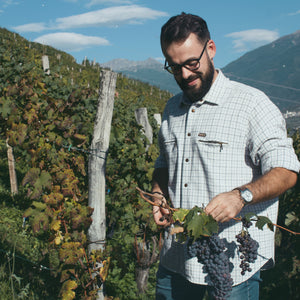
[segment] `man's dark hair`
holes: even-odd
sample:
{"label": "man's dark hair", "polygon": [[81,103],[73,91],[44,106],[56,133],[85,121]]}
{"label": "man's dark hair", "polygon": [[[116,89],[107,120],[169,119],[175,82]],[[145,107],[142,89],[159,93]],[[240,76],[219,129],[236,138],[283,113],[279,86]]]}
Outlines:
{"label": "man's dark hair", "polygon": [[205,20],[198,16],[182,12],[180,15],[174,16],[169,19],[163,26],[161,30],[161,34],[160,39],[162,48],[165,49],[173,42],[178,42],[185,41],[190,34],[192,33],[196,34],[200,42],[204,43],[205,41],[210,39],[210,34]]}

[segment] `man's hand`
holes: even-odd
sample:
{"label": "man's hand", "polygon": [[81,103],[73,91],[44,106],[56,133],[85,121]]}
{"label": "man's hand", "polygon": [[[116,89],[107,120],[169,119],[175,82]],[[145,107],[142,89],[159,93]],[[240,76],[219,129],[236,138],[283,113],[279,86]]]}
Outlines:
{"label": "man's hand", "polygon": [[164,200],[155,199],[153,203],[158,204],[153,206],[153,214],[155,223],[158,225],[166,226],[169,225],[169,219],[168,221],[169,214],[169,210],[162,207],[163,203],[163,200],[166,202],[165,198],[162,199]]}
{"label": "man's hand", "polygon": [[[272,169],[268,172],[255,181],[247,184],[243,186],[249,188],[253,195],[253,204],[254,204],[276,198],[277,197],[296,184],[298,175],[294,171],[288,170],[284,168],[277,167]],[[232,190],[234,191],[222,193],[213,198],[207,206],[205,210],[209,214],[218,222],[224,222],[228,221],[234,217],[240,212],[243,207],[243,201],[240,197],[240,194],[238,190]]]}
{"label": "man's hand", "polygon": [[167,198],[168,196],[168,169],[166,168],[158,168],[154,170],[153,175],[153,182],[152,193],[157,193],[162,196],[161,199],[154,197],[153,198],[153,202],[158,205],[153,206],[153,210],[154,220],[158,226],[159,225],[166,226],[170,224],[168,220],[169,218],[169,210],[164,208],[164,202],[166,205],[166,200],[164,196],[162,195],[166,195]]}
{"label": "man's hand", "polygon": [[221,222],[225,222],[230,220],[233,218],[240,212],[244,205],[243,201],[240,196],[240,194],[238,190],[222,193],[213,198],[210,202],[206,207],[205,209],[206,213],[212,216],[216,221]]}

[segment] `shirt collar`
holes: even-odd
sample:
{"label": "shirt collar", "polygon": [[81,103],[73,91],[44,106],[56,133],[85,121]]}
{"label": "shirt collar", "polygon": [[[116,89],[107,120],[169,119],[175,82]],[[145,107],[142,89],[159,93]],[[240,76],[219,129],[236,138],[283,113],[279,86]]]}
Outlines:
{"label": "shirt collar", "polygon": [[181,102],[182,104],[190,106],[192,104],[196,105],[200,105],[204,103],[204,102],[208,104],[217,105],[221,104],[222,100],[224,100],[224,94],[222,97],[222,88],[227,84],[228,80],[224,75],[220,69],[217,69],[218,74],[215,80],[207,94],[206,94],[202,100],[197,101],[193,103],[191,103],[184,93],[182,93]]}

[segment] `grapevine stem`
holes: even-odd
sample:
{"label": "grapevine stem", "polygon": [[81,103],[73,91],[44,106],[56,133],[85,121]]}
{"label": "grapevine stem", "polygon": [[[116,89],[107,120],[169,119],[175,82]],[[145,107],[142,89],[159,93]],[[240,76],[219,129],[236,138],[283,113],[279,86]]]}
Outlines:
{"label": "grapevine stem", "polygon": [[[277,224],[273,223],[272,224],[272,225],[288,232],[295,235],[300,235],[300,232],[296,232],[289,230],[289,229]],[[236,221],[241,221],[241,218],[232,218]]]}
{"label": "grapevine stem", "polygon": [[[165,197],[157,194],[146,192],[142,190],[138,187],[135,188],[139,191],[141,197],[146,201],[153,206],[157,206],[162,207],[171,211],[177,211],[178,209],[170,207],[165,201]],[[156,202],[151,201],[149,197],[157,199],[161,201],[158,203],[154,203]]]}
{"label": "grapevine stem", "polygon": [[[165,197],[160,195],[147,192],[144,191],[138,187],[135,188],[139,191],[141,197],[146,201],[153,206],[157,206],[162,207],[171,211],[178,211],[178,209],[170,207],[165,201]],[[272,225],[288,232],[295,235],[300,235],[300,232],[295,232],[288,229],[284,227],[277,224],[272,223]],[[157,199],[161,201],[158,203],[151,201],[149,197]],[[237,221],[241,221],[242,218],[233,218],[233,220]]]}

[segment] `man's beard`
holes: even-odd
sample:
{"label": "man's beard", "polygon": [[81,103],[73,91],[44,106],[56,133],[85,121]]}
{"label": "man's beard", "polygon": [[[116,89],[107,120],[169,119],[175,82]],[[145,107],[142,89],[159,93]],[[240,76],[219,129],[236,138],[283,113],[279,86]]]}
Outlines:
{"label": "man's beard", "polygon": [[[181,89],[193,103],[197,101],[202,100],[209,90],[212,84],[214,75],[214,68],[212,63],[209,59],[209,63],[207,72],[204,74],[201,72],[195,72],[195,74],[190,76],[187,80],[183,78],[180,82],[175,78],[177,82],[177,83]],[[199,88],[191,87],[188,86],[188,82],[190,82],[196,79],[200,78],[201,82],[201,86]]]}

